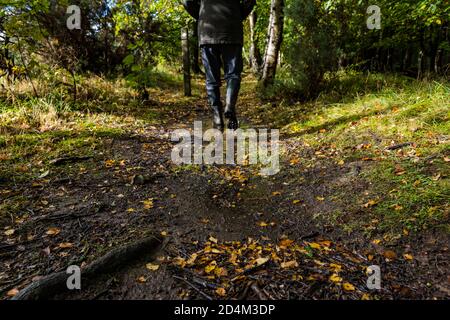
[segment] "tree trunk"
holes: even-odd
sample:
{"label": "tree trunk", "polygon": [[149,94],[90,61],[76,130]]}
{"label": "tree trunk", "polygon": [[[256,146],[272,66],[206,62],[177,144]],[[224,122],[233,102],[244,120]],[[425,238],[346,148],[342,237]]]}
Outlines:
{"label": "tree trunk", "polygon": [[424,55],[423,50],[420,50],[418,56],[418,64],[417,79],[421,79],[423,75],[423,57]]}
{"label": "tree trunk", "polygon": [[249,18],[250,30],[251,45],[250,48],[250,65],[252,70],[254,74],[259,74],[259,73],[261,69],[262,59],[261,54],[258,47],[258,40],[256,31],[257,15],[256,11],[254,10],[251,14]]}
{"label": "tree trunk", "polygon": [[266,52],[264,59],[263,73],[262,78],[262,83],[264,87],[266,87],[274,83],[275,76],[278,63],[279,52],[281,47],[282,41],[284,22],[284,0],[272,0],[271,7],[270,19],[268,37],[268,42]]}
{"label": "tree trunk", "polygon": [[192,72],[195,74],[200,74],[201,72],[199,61],[199,51],[198,30],[198,21],[196,20],[193,25],[193,29],[192,31],[193,35],[192,56]]}
{"label": "tree trunk", "polygon": [[183,62],[184,84],[184,92],[185,96],[191,96],[191,83],[190,64],[189,35],[188,37],[189,32],[187,27],[182,29],[182,33],[181,38],[182,42]]}

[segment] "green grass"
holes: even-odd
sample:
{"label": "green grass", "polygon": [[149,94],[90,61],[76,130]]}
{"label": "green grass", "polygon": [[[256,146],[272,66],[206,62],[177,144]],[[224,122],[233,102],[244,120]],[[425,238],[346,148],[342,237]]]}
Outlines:
{"label": "green grass", "polygon": [[[397,76],[381,75],[368,76],[347,74],[320,96],[316,101],[292,104],[283,100],[273,113],[272,109],[265,114],[267,118],[282,127],[282,132],[288,136],[301,140],[316,150],[322,150],[330,147],[338,151],[335,161],[344,159],[346,163],[368,159],[373,160],[365,177],[373,187],[372,194],[382,200],[371,211],[379,222],[377,230],[381,232],[398,232],[404,229],[415,231],[436,227],[450,231],[448,216],[450,192],[449,185],[449,166],[445,159],[450,156],[449,144],[450,122],[450,83],[445,81],[421,81]],[[387,146],[409,142],[414,145],[395,151],[386,151]],[[359,227],[367,221],[367,217],[356,217],[347,227],[354,228],[350,224],[359,224]],[[399,175],[395,172],[396,165],[404,168],[406,173]]]}

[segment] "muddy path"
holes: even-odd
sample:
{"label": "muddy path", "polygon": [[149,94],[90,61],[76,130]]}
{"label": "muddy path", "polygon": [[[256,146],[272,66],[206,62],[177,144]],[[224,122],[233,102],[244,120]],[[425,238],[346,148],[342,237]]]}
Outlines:
{"label": "muddy path", "polygon": [[[441,298],[448,297],[448,237],[431,233],[398,239],[388,245],[368,241],[362,232],[350,232],[329,218],[337,211],[348,212],[348,220],[361,209],[352,207],[349,198],[365,192],[369,187],[362,174],[370,164],[356,161],[341,166],[325,159],[310,168],[294,162],[283,156],[281,173],[270,177],[259,177],[255,168],[243,166],[175,166],[169,157],[174,144],[169,139],[173,129],[192,128],[193,119],[202,121],[205,128],[209,128],[208,111],[201,97],[192,112],[184,109],[163,126],[149,126],[140,131],[118,136],[101,138],[102,146],[92,158],[53,167],[50,179],[43,178],[30,185],[8,185],[10,189],[28,199],[27,218],[14,230],[18,236],[13,243],[3,242],[0,246],[1,271],[0,286],[3,297],[14,288],[21,289],[32,282],[76,264],[82,267],[116,246],[153,234],[164,237],[166,241],[163,248],[108,274],[99,274],[97,279],[75,292],[64,292],[52,298],[59,299],[366,299]],[[294,152],[304,158],[311,158],[315,152],[298,140],[286,139],[281,142],[286,153]],[[378,264],[382,271],[382,290],[367,289],[367,267]],[[402,257],[407,250],[418,253],[412,262]],[[251,120],[245,119],[245,125],[250,126]]]}

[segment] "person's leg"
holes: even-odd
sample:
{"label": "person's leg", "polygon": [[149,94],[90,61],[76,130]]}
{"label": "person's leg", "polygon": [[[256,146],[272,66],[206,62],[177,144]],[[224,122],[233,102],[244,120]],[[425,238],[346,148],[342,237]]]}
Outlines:
{"label": "person's leg", "polygon": [[201,47],[202,57],[203,63],[205,68],[206,78],[206,87],[208,98],[208,100],[213,112],[213,123],[214,127],[223,131],[224,123],[222,115],[222,105],[220,97],[220,92],[221,80],[220,75],[221,63],[220,48],[215,45],[206,45]]}
{"label": "person's leg", "polygon": [[222,53],[224,65],[225,79],[227,83],[227,90],[226,105],[224,114],[228,121],[228,129],[236,130],[239,126],[239,125],[236,113],[236,104],[237,102],[241,84],[241,75],[243,70],[242,45],[224,45],[222,48]]}

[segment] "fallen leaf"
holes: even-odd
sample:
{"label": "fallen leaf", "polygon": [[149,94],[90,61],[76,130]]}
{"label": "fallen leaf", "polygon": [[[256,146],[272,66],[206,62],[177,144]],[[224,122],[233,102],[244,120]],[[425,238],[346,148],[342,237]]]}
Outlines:
{"label": "fallen leaf", "polygon": [[388,250],[383,253],[384,257],[390,260],[392,260],[396,259],[397,256],[395,252],[391,250]]}
{"label": "fallen leaf", "polygon": [[265,257],[267,258],[259,258],[255,261],[257,266],[259,267],[260,266],[266,263],[270,260],[270,257]]}
{"label": "fallen leaf", "polygon": [[144,208],[144,209],[148,210],[154,208],[154,199],[152,198],[144,201],[143,200]]}
{"label": "fallen leaf", "polygon": [[374,200],[371,200],[369,201],[365,204],[362,206],[365,208],[369,208],[373,207],[378,204],[378,201]]}
{"label": "fallen leaf", "polygon": [[143,276],[140,277],[136,280],[141,283],[146,283],[147,281],[147,279]]}
{"label": "fallen leaf", "polygon": [[258,223],[258,226],[261,227],[267,227],[270,225],[267,223],[262,221]]}
{"label": "fallen leaf", "polygon": [[369,294],[365,293],[364,293],[361,298],[361,300],[371,300],[371,298]]}
{"label": "fallen leaf", "polygon": [[303,201],[300,200],[293,200],[293,204],[299,204]]}
{"label": "fallen leaf", "polygon": [[60,243],[59,246],[59,248],[63,249],[72,248],[73,246],[73,244],[71,243]]}
{"label": "fallen leaf", "polygon": [[7,292],[7,296],[12,297],[16,296],[19,292],[19,290],[15,288],[13,289],[12,289]]}
{"label": "fallen leaf", "polygon": [[15,230],[13,229],[9,229],[7,230],[3,233],[7,236],[12,236],[15,232]]}
{"label": "fallen leaf", "polygon": [[190,258],[187,260],[187,264],[189,265],[193,265],[195,262],[198,256],[198,255],[199,254],[195,253],[193,254],[192,254]]}
{"label": "fallen leaf", "polygon": [[221,288],[217,288],[216,293],[218,295],[222,297],[226,296],[226,290],[224,288],[220,287]]}
{"label": "fallen leaf", "polygon": [[406,259],[404,260],[409,260],[410,261],[414,259],[413,255],[409,254],[405,254],[402,256]]}
{"label": "fallen leaf", "polygon": [[205,267],[205,271],[208,275],[209,274],[217,267],[217,263],[216,261],[212,261],[209,265]]}
{"label": "fallen leaf", "polygon": [[394,173],[398,176],[403,175],[407,172],[406,171],[402,166],[398,165],[396,165],[395,168]]}
{"label": "fallen leaf", "polygon": [[147,269],[151,271],[157,271],[160,267],[159,265],[153,264],[152,263],[148,263],[146,266]]}
{"label": "fallen leaf", "polygon": [[342,266],[337,264],[331,263],[330,266],[331,270],[332,268],[334,272],[338,273],[338,272],[342,271]]}
{"label": "fallen leaf", "polygon": [[336,283],[342,282],[343,279],[336,273],[335,273],[329,277],[329,280]]}
{"label": "fallen leaf", "polygon": [[343,289],[346,291],[355,291],[355,287],[352,284],[348,283],[344,283],[343,285]]}
{"label": "fallen leaf", "polygon": [[309,245],[311,248],[320,250],[321,249],[321,245],[317,243],[309,243]]}
{"label": "fallen leaf", "polygon": [[211,236],[209,239],[210,242],[217,244],[218,243],[218,239],[215,238]]}
{"label": "fallen leaf", "polygon": [[291,260],[293,261],[285,262],[281,263],[281,268],[286,269],[291,268],[298,267],[298,262],[295,260]]}
{"label": "fallen leaf", "polygon": [[60,233],[60,229],[56,228],[51,228],[47,230],[46,234],[51,236],[55,236],[59,234]]}
{"label": "fallen leaf", "polygon": [[284,239],[280,241],[279,246],[279,247],[284,249],[289,247],[295,242],[292,240],[288,239]]}

